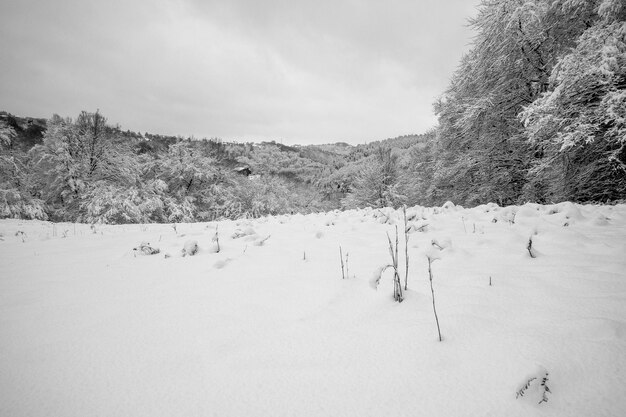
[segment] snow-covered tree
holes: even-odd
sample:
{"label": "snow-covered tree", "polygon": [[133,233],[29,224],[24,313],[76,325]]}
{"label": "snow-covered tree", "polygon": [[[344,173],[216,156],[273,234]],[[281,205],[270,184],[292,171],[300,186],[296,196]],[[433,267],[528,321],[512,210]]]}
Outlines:
{"label": "snow-covered tree", "polygon": [[559,59],[551,75],[549,90],[531,104],[527,106],[521,114],[529,138],[540,151],[540,157],[534,162],[528,192],[537,196],[539,200],[610,200],[626,197],[626,8],[621,1],[606,0],[597,3],[597,20],[579,38],[575,48]]}
{"label": "snow-covered tree", "polygon": [[348,194],[342,203],[344,207],[348,208],[367,207],[373,207],[377,208],[391,206],[397,207],[405,202],[405,197],[401,192],[400,174],[398,168],[398,155],[393,153],[390,148],[379,147],[375,155],[369,157],[363,162],[361,170],[354,181]]}
{"label": "snow-covered tree", "polygon": [[[623,31],[624,7],[621,0],[482,0],[477,16],[469,22],[477,32],[472,50],[463,58],[448,88],[435,106],[440,121],[437,171],[433,177],[436,188],[448,194],[448,198],[467,204],[491,201],[505,204],[524,199],[605,199],[621,195],[622,191],[604,192],[609,183],[619,183],[618,166],[622,149],[613,138],[623,137],[620,126],[623,103],[623,54],[620,37]],[[594,144],[590,146],[590,137],[594,137]]]}
{"label": "snow-covered tree", "polygon": [[26,155],[15,146],[17,137],[15,130],[4,122],[0,122],[0,218],[7,218],[47,219],[44,202],[37,198],[33,197],[30,191],[31,189],[30,177],[27,166],[28,161]]}

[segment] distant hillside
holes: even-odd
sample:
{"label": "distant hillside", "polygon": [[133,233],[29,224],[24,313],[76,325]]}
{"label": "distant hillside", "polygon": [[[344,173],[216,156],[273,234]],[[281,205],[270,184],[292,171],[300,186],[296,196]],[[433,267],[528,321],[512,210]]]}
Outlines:
{"label": "distant hillside", "polygon": [[[416,144],[423,143],[429,138],[429,134],[415,134],[386,139],[365,144],[353,145],[344,142],[316,145],[298,145],[288,146],[274,141],[257,143],[227,142],[218,138],[195,140],[178,136],[142,133],[119,129],[119,136],[134,144],[137,153],[159,154],[166,151],[173,144],[182,140],[190,140],[206,154],[216,158],[223,165],[231,168],[240,165],[249,165],[256,173],[269,173],[290,178],[297,178],[306,182],[319,182],[321,175],[330,175],[350,163],[354,163],[373,154],[381,146],[393,149],[408,149]],[[0,111],[0,122],[14,129],[17,136],[15,141],[18,147],[25,151],[42,142],[48,120],[41,118],[16,116],[4,111]]]}
{"label": "distant hillside", "polygon": [[[160,221],[175,214],[191,219],[207,219],[288,212],[307,212],[342,208],[347,195],[355,190],[356,183],[365,171],[382,163],[380,149],[385,148],[398,172],[407,173],[416,154],[435,135],[407,135],[354,146],[343,142],[318,145],[286,145],[273,141],[257,143],[229,142],[217,138],[203,139],[135,132],[107,123],[103,115],[84,112],[74,120],[53,116],[50,120],[17,116],[0,111],[3,140],[0,146],[13,154],[0,165],[0,185],[7,193],[0,207],[9,216],[80,220],[117,200],[121,217],[102,221],[137,221],[134,215],[147,207],[160,207],[171,212],[167,216],[160,212],[149,215]],[[97,117],[102,118],[106,130],[96,148],[86,147],[93,139],[81,124]],[[44,142],[47,126],[65,126],[50,133],[62,142],[69,141],[67,149],[57,149]],[[118,201],[121,197],[140,202],[141,208],[127,213],[128,201]],[[244,181],[261,177],[262,182]],[[103,150],[94,157],[94,150]],[[42,161],[57,161],[47,165]],[[59,181],[47,183],[55,177]],[[65,156],[60,160],[59,151]]]}

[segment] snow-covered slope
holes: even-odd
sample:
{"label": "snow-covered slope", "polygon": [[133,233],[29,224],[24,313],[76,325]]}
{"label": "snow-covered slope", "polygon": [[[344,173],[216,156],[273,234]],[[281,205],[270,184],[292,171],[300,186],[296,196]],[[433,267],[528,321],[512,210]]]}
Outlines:
{"label": "snow-covered slope", "polygon": [[[404,249],[402,212],[388,209],[339,212],[203,224],[158,225],[95,226],[9,220],[0,221],[0,415],[5,416],[501,416],[618,416],[626,414],[626,206],[582,206],[567,203],[551,206],[529,205],[501,208],[491,204],[466,210],[448,203],[444,208],[408,208],[410,223],[408,290],[402,303],[392,301],[392,270],[386,271],[377,290],[370,285],[374,273],[390,261],[387,239],[399,225],[401,274],[404,281]],[[440,258],[432,264],[433,286],[444,341],[439,343],[433,313],[426,254]],[[144,241],[161,252],[152,256],[132,250]],[[342,279],[339,245],[347,259],[347,279]],[[200,251],[194,256],[181,256],[182,248],[192,249],[195,240]],[[527,249],[531,238],[533,259]]]}

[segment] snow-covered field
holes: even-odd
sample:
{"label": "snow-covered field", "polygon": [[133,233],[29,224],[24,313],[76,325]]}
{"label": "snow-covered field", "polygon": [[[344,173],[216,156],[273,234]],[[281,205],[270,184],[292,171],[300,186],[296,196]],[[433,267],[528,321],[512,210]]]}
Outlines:
{"label": "snow-covered field", "polygon": [[[95,226],[12,220],[0,220],[0,416],[626,416],[626,206],[581,206],[565,203],[552,206],[528,205],[502,208],[492,205],[470,208],[409,208],[410,225],[408,290],[402,303],[392,301],[392,270],[385,271],[378,289],[371,287],[372,276],[390,260],[386,234],[400,230],[400,272],[404,281],[404,247],[402,211],[369,210],[275,217],[248,221],[168,225]],[[433,312],[426,254],[439,257],[432,265],[434,293],[444,341],[439,343]],[[188,241],[197,240],[200,250],[194,257],[180,255]],[[145,241],[161,253],[148,256],[132,250]],[[338,245],[347,257],[347,279],[342,279]],[[216,226],[221,251],[216,254]],[[534,259],[526,249],[530,237]]]}

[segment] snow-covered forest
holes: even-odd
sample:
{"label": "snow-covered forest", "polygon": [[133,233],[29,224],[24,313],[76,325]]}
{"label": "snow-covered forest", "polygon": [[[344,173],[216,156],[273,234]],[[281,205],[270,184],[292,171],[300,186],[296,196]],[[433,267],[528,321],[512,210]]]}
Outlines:
{"label": "snow-covered forest", "polygon": [[[449,87],[435,104],[440,126],[425,134],[407,136],[364,145],[286,146],[277,143],[251,144],[177,138],[130,132],[108,123],[103,114],[84,112],[74,119],[56,116],[35,128],[4,112],[0,124],[0,216],[100,223],[132,223],[198,221],[299,212],[304,213],[343,208],[413,205],[440,205],[449,200],[468,206],[491,202],[502,205],[526,202],[610,202],[626,198],[626,8],[620,0],[528,0],[484,1],[471,24],[476,34],[471,51],[463,57]],[[252,178],[232,174],[238,166],[252,169]]]}

